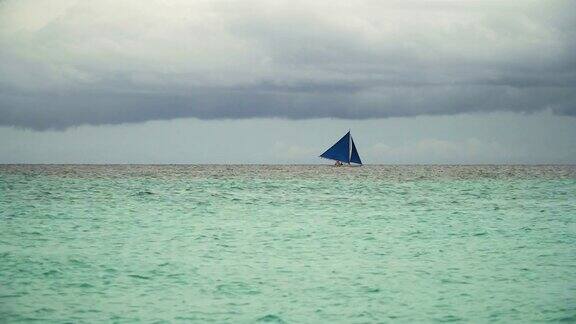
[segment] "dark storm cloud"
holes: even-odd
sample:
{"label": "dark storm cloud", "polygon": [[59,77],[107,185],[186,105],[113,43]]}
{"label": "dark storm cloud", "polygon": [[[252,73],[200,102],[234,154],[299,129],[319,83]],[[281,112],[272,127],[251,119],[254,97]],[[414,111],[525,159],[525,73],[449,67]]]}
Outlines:
{"label": "dark storm cloud", "polygon": [[343,2],[199,2],[151,2],[144,7],[137,1],[91,3],[57,0],[39,7],[32,2],[5,1],[0,6],[0,82],[0,124],[42,129],[59,129],[82,124],[108,124],[188,117],[206,119],[268,117],[299,119],[326,117],[360,119],[400,116],[437,115],[498,111],[531,112],[547,109],[562,115],[576,115],[575,1],[511,1],[504,3],[488,3],[479,1],[435,2],[406,1],[349,3]]}

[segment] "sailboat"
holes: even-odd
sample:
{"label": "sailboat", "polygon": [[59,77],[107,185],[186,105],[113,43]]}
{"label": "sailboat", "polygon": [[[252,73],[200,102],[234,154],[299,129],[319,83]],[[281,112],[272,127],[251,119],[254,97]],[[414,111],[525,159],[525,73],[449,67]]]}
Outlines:
{"label": "sailboat", "polygon": [[349,130],[345,135],[332,146],[319,156],[320,157],[337,161],[335,165],[340,165],[343,163],[355,163],[362,166],[362,162],[359,155]]}

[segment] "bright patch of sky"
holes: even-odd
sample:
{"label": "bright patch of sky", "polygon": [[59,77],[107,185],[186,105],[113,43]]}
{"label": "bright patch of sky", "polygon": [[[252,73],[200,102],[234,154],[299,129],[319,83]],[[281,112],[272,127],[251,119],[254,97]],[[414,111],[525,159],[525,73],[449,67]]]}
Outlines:
{"label": "bright patch of sky", "polygon": [[450,163],[455,164],[496,163],[576,163],[576,119],[561,117],[548,112],[524,115],[510,113],[495,113],[491,114],[357,120],[352,121],[328,119],[318,119],[299,121],[276,119],[253,119],[202,121],[197,119],[183,119],[132,124],[101,126],[82,126],[60,131],[38,131],[0,127],[0,163],[217,163],[221,164],[240,163],[284,163],[288,164],[331,163],[317,157],[337,140],[350,128],[364,162],[370,164]]}

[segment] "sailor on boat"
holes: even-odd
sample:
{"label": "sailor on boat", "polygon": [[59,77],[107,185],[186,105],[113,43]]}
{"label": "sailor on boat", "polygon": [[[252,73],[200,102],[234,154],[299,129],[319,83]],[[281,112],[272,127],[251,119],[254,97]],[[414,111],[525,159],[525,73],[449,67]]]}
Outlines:
{"label": "sailor on boat", "polygon": [[356,147],[351,135],[350,130],[345,135],[326,151],[319,156],[327,159],[335,160],[335,166],[342,166],[344,162],[349,164],[354,163],[362,166],[362,162],[360,158]]}

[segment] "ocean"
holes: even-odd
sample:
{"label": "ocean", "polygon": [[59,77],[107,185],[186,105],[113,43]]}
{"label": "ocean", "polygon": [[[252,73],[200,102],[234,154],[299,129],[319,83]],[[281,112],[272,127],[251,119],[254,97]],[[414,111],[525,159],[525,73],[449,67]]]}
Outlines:
{"label": "ocean", "polygon": [[451,322],[456,321],[518,323],[549,321],[576,322],[576,166],[408,166],[368,165],[361,167],[245,165],[1,165],[0,170],[0,323],[35,321],[61,323],[134,322],[305,323]]}

